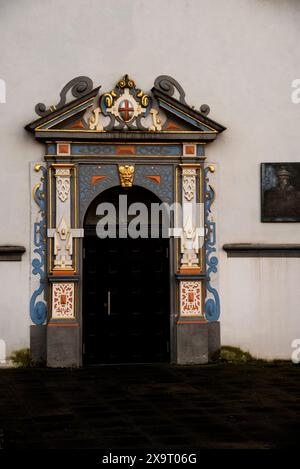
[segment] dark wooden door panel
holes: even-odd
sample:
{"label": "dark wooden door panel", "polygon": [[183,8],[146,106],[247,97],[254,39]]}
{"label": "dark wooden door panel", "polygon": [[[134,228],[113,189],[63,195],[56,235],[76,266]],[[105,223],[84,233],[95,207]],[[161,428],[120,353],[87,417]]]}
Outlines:
{"label": "dark wooden door panel", "polygon": [[84,278],[83,282],[84,294],[83,311],[85,354],[85,362],[90,363],[111,363],[168,361],[169,357],[168,345],[169,341],[169,268],[167,254],[168,242],[164,239],[108,239],[102,240],[94,236],[85,237]]}

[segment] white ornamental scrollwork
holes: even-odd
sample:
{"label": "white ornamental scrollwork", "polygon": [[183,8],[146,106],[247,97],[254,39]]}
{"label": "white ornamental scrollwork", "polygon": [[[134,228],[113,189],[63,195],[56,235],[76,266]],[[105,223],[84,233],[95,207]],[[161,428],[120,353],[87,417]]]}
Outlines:
{"label": "white ornamental scrollwork", "polygon": [[70,170],[68,169],[57,169],[56,172],[56,186],[57,194],[59,198],[62,202],[65,202],[68,198],[70,191]]}
{"label": "white ornamental scrollwork", "polygon": [[196,185],[196,170],[194,169],[184,169],[183,172],[183,188],[184,196],[187,201],[191,201],[194,198]]}

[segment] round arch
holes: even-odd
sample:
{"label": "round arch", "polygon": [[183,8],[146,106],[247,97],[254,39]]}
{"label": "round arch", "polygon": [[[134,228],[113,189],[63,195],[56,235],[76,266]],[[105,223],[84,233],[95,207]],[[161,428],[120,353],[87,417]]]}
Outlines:
{"label": "round arch", "polygon": [[[80,226],[82,227],[88,209],[96,197],[110,189],[116,188],[120,189],[120,181],[117,164],[107,164],[102,166],[90,165],[85,165],[80,168],[79,177],[79,212]],[[134,184],[131,188],[126,188],[133,192],[139,187],[147,190],[157,196],[161,201],[171,205],[174,201],[174,168],[168,164],[160,164],[159,166],[135,165]]]}
{"label": "round arch", "polygon": [[[119,212],[119,198],[125,196],[128,208],[133,203],[143,203],[148,209],[148,215],[152,203],[160,204],[161,200],[151,190],[136,186],[125,188],[120,186],[109,188],[96,196],[89,205],[84,218],[84,230],[85,234],[83,242],[84,255],[83,264],[83,298],[82,313],[84,362],[88,364],[109,363],[137,363],[170,361],[170,280],[169,239],[162,237],[161,230],[156,238],[151,238],[149,230],[146,238],[131,238],[130,234],[120,236],[120,222],[115,236],[108,236],[102,239],[98,237],[96,227],[100,217],[97,214],[97,208],[101,203],[110,204]],[[151,223],[151,217],[148,217],[148,227]],[[133,219],[129,214],[128,223]]]}

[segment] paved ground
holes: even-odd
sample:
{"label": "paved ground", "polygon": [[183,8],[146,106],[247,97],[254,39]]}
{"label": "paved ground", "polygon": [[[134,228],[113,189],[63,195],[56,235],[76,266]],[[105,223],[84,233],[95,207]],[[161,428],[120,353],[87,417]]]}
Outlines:
{"label": "paved ground", "polygon": [[185,448],[290,448],[300,444],[300,367],[293,365],[218,365],[197,367],[176,367],[165,365],[131,366],[110,366],[75,370],[33,369],[0,369],[0,427],[3,431],[4,448],[65,448]]}

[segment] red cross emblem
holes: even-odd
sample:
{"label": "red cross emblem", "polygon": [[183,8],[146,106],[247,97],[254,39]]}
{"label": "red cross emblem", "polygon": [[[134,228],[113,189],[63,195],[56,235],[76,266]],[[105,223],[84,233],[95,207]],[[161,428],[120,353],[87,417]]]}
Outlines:
{"label": "red cross emblem", "polygon": [[125,122],[129,121],[132,117],[134,112],[134,108],[132,104],[127,99],[122,101],[121,100],[118,110],[121,117]]}

